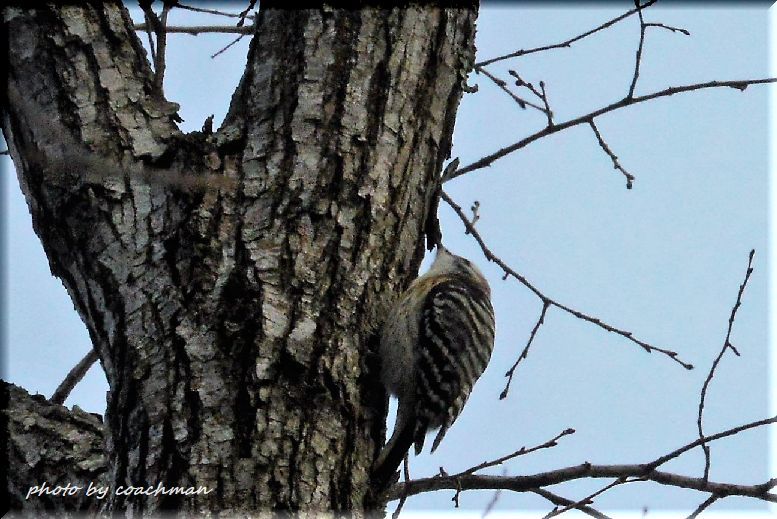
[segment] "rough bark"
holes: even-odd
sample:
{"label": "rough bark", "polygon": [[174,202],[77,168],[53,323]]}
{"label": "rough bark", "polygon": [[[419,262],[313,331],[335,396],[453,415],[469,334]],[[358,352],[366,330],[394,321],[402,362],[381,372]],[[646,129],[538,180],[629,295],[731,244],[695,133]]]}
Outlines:
{"label": "rough bark", "polygon": [[[41,394],[33,396],[17,386],[0,381],[0,393],[3,404],[2,422],[7,448],[2,461],[8,471],[6,481],[10,509],[39,513],[57,508],[61,512],[80,513],[95,512],[99,506],[97,500],[86,496],[86,489],[90,483],[99,486],[104,485],[107,468],[104,450],[103,424],[100,418],[75,407],[71,410],[59,405],[49,403]],[[60,488],[68,485],[82,489],[74,492]],[[38,487],[40,493],[28,495],[32,487]],[[48,482],[48,491],[43,486],[44,482]]]}
{"label": "rough bark", "polygon": [[449,154],[455,113],[473,56],[475,10],[430,8],[284,11],[260,10],[245,72],[220,131],[183,135],[176,126],[176,108],[159,91],[125,9],[116,3],[28,10],[3,8],[3,19],[9,42],[9,81],[2,125],[31,214],[54,274],[62,280],[87,327],[110,385],[106,416],[107,483],[113,486],[204,486],[215,491],[198,496],[109,496],[105,510],[154,511],[361,510],[382,504],[370,501],[369,468],[384,438],[386,397],[377,381],[372,347],[387,306],[415,275],[422,256],[423,228],[438,173]]}

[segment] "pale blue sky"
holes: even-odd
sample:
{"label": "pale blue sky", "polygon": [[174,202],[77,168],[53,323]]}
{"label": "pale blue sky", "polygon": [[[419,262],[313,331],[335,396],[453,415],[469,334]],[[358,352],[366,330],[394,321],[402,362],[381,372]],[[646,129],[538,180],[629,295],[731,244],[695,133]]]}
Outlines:
{"label": "pale blue sky", "polygon": [[[710,433],[768,416],[767,281],[768,162],[767,87],[757,86],[745,92],[721,88],[669,97],[597,118],[600,131],[627,170],[637,177],[630,192],[586,125],[541,140],[491,166],[447,183],[445,189],[463,208],[480,201],[478,229],[493,251],[552,298],[635,334],[647,342],[674,350],[698,368],[689,372],[664,357],[644,352],[631,342],[551,308],[528,357],[517,370],[508,399],[499,401],[505,373],[522,349],[542,307],[539,300],[514,280],[502,281],[499,268],[487,263],[452,211],[442,204],[441,215],[446,246],[478,263],[492,284],[498,331],[493,358],[464,411],[435,454],[410,458],[413,477],[433,475],[441,465],[450,473],[548,439],[569,426],[579,431],[555,447],[509,463],[508,474],[527,474],[579,463],[635,463],[648,461],[696,438],[697,396],[710,365],[720,349],[750,248],[756,248],[755,267],[732,337],[743,357],[725,356],[707,397],[705,430]],[[4,378],[48,396],[89,347],[89,338],[59,280],[52,278],[11,167],[2,174],[8,242],[7,361]],[[765,8],[713,8],[649,8],[646,20],[689,29],[691,37],[653,28],[648,32],[637,95],[673,86],[718,79],[768,77],[768,17]],[[534,83],[544,79],[557,123],[620,99],[628,90],[640,28],[635,17],[568,48],[514,59],[488,68],[508,81],[508,67]],[[232,35],[170,35],[165,89],[170,100],[181,103],[182,130],[196,130],[212,112],[220,122],[243,67],[248,37],[214,60],[209,57],[232,39]],[[565,40],[631,8],[631,1],[592,8],[484,7],[480,13],[477,39],[478,59]],[[521,110],[482,76],[471,75],[469,84],[479,84],[480,92],[466,95],[458,112],[453,153],[465,165],[544,126],[543,114]],[[767,479],[767,431],[761,430],[713,444],[711,479],[756,484]],[[682,508],[689,514],[705,495],[644,483],[618,488],[597,499],[597,508]],[[90,411],[103,413],[106,387],[100,369],[93,369],[68,400]],[[450,509],[452,491],[410,498],[407,509]],[[541,497],[501,494],[496,510],[549,507]],[[700,452],[692,452],[664,469],[700,476],[704,461]],[[580,498],[610,481],[563,484],[555,490],[570,498]],[[463,493],[461,506],[482,510],[492,493]],[[210,18],[175,10],[171,23],[206,24]],[[717,503],[712,509],[755,507],[755,501],[732,498]]]}

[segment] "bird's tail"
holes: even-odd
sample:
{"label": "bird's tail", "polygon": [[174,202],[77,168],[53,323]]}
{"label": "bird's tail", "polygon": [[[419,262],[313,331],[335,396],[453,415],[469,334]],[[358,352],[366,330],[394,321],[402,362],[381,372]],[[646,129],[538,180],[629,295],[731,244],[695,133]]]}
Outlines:
{"label": "bird's tail", "polygon": [[[415,431],[414,409],[402,405],[401,400],[397,415],[397,422],[393,433],[388,443],[384,446],[374,464],[372,479],[374,487],[382,489],[396,481],[396,472],[414,441]],[[411,412],[413,416],[408,416]]]}

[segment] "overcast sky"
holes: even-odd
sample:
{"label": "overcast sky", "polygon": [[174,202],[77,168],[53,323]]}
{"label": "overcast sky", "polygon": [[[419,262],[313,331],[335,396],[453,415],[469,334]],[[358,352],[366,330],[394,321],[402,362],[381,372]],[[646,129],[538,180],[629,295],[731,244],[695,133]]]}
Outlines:
{"label": "overcast sky", "polygon": [[[540,140],[484,169],[449,182],[444,189],[465,209],[480,201],[478,229],[493,252],[555,300],[628,331],[650,344],[677,351],[680,358],[698,367],[689,372],[662,355],[646,353],[633,343],[551,307],[526,360],[518,367],[508,398],[499,401],[505,373],[519,355],[543,307],[539,299],[513,279],[503,281],[499,267],[488,263],[453,212],[443,205],[440,212],[446,246],[478,263],[491,283],[498,327],[494,357],[462,414],[434,455],[411,457],[411,476],[431,476],[442,466],[450,473],[547,440],[569,426],[578,431],[554,448],[523,457],[490,473],[528,474],[580,463],[644,463],[695,439],[699,390],[726,334],[729,314],[744,276],[749,251],[755,248],[754,270],[731,336],[742,357],[726,354],[706,398],[705,431],[712,433],[770,415],[769,365],[767,288],[768,242],[768,87],[756,86],[744,91],[717,89],[672,96],[598,117],[599,130],[625,169],[636,177],[631,191],[586,124]],[[89,338],[60,281],[52,277],[8,158],[3,156],[4,220],[7,233],[6,379],[47,396],[90,347]],[[768,76],[768,12],[763,8],[717,6],[713,8],[649,8],[645,20],[688,29],[690,37],[654,27],[648,31],[636,95],[713,79],[749,79]],[[562,122],[621,99],[629,89],[639,35],[639,22],[633,17],[570,47],[513,59],[489,67],[489,71],[508,81],[510,68],[535,85],[543,79],[556,122]],[[165,90],[169,99],[181,104],[182,130],[197,130],[212,112],[218,127],[244,66],[248,37],[214,59],[209,57],[231,41],[232,35],[169,36]],[[478,60],[566,40],[630,9],[631,1],[592,8],[482,7],[477,36]],[[537,111],[522,110],[483,76],[471,75],[468,82],[480,91],[464,96],[457,118],[453,154],[465,165],[544,127],[546,117]],[[753,484],[777,475],[767,467],[768,431],[759,430],[713,444],[711,480]],[[598,509],[683,509],[687,516],[706,496],[641,482],[618,488],[596,499]],[[96,366],[67,401],[99,414],[104,411],[106,382]],[[551,507],[537,495],[500,495],[496,511]],[[452,491],[410,498],[407,510],[450,509]],[[663,468],[696,477],[702,474],[703,456],[695,450]],[[610,482],[603,480],[562,485],[555,491],[576,500]],[[461,496],[461,506],[480,514],[493,494],[468,492]],[[766,510],[756,501],[732,498],[717,502],[711,509]],[[206,24],[214,22],[207,16],[173,10],[172,24]],[[529,92],[513,90],[530,100]]]}

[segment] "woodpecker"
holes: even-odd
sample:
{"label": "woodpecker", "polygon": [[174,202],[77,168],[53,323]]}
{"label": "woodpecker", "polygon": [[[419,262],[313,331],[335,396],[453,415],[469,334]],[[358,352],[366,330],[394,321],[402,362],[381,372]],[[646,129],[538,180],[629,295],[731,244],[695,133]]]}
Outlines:
{"label": "woodpecker", "polygon": [[465,405],[474,384],[486,368],[493,350],[495,331],[495,320],[488,283],[478,268],[466,259],[451,253],[439,245],[436,257],[428,272],[414,280],[391,309],[381,331],[379,354],[381,361],[381,379],[387,391],[398,398],[397,420],[393,434],[376,459],[373,475],[380,485],[388,483],[413,442],[417,456],[422,450],[426,432],[440,428],[430,449],[433,453]]}

